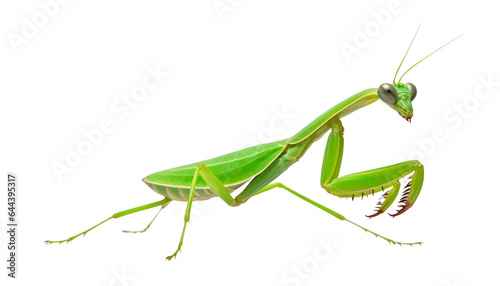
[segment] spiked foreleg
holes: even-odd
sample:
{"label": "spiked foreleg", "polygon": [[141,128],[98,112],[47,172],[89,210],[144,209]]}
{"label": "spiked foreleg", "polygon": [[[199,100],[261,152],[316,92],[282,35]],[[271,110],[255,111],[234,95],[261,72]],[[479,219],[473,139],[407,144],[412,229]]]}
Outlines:
{"label": "spiked foreleg", "polygon": [[400,185],[398,180],[414,172],[412,179],[404,190],[400,202],[401,209],[392,215],[395,216],[401,214],[410,208],[416,200],[420,192],[423,182],[423,166],[417,161],[409,161],[389,166],[344,176],[339,178],[339,174],[343,155],[344,142],[343,135],[344,129],[340,120],[334,117],[331,122],[331,131],[326,146],[323,161],[321,177],[321,186],[330,193],[339,197],[347,197],[351,198],[364,196],[389,189],[384,195],[384,200],[376,210],[375,214],[368,216],[373,217],[382,213],[393,203],[398,193]]}
{"label": "spiked foreleg", "polygon": [[[400,215],[410,208],[415,202],[420,192],[423,182],[424,173],[423,166],[420,162],[413,160],[371,170],[348,175],[338,178],[327,184],[323,187],[331,194],[341,197],[348,197],[363,196],[363,194],[374,193],[392,185],[396,188],[400,179],[412,173],[411,180],[406,186],[403,192],[400,202],[400,208],[393,216]],[[392,193],[386,199],[382,205],[384,210],[388,208],[398,193]]]}

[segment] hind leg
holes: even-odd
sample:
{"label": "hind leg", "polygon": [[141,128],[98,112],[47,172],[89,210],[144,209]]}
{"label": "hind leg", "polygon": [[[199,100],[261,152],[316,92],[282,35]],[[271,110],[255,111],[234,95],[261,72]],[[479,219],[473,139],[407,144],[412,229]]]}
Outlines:
{"label": "hind leg", "polygon": [[58,241],[52,241],[46,240],[45,243],[49,244],[56,243],[69,242],[78,237],[87,233],[98,226],[106,222],[111,219],[114,219],[122,217],[127,215],[145,210],[159,206],[162,206],[167,204],[172,200],[165,198],[163,200],[152,203],[134,208],[127,210],[115,213],[110,217],[101,222],[86,230],[82,232],[67,239]]}

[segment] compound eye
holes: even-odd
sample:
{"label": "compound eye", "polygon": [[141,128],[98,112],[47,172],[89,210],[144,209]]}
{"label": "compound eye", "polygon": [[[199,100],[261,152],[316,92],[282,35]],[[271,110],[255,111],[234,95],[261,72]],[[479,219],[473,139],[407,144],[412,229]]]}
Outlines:
{"label": "compound eye", "polygon": [[380,99],[386,103],[391,105],[395,104],[398,100],[398,94],[394,87],[391,84],[385,83],[381,85],[380,85],[377,92]]}
{"label": "compound eye", "polygon": [[415,98],[417,94],[417,90],[415,86],[411,83],[406,83],[407,86],[410,92],[411,96],[411,100],[412,102]]}

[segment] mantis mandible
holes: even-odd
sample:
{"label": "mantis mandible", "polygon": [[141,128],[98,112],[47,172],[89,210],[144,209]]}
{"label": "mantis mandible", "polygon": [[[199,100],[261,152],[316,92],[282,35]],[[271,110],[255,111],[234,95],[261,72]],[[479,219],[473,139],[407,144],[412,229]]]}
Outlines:
{"label": "mantis mandible", "polygon": [[[410,83],[400,83],[403,76],[416,65],[443,47],[460,37],[454,39],[434,51],[412,66],[396,81],[397,74],[417,34],[416,32],[397,70],[392,84],[384,83],[377,88],[372,88],[361,91],[329,109],[293,136],[287,139],[255,146],[214,158],[154,173],[142,179],[145,184],[165,198],[159,201],[116,213],[94,226],[65,240],[57,241],[44,241],[49,244],[67,242],[87,233],[98,226],[109,220],[156,207],[161,208],[143,231],[123,231],[136,233],[146,231],[161,211],[172,201],[187,201],[183,228],[177,250],[166,259],[175,258],[181,248],[193,201],[206,200],[215,197],[219,197],[230,206],[239,206],[252,197],[275,188],[280,188],[339,219],[348,222],[393,244],[406,245],[423,244],[419,242],[409,243],[396,241],[380,235],[353,222],[342,215],[312,200],[280,183],[271,183],[302,157],[313,143],[329,132],[324,155],[320,180],[321,186],[329,193],[341,198],[355,198],[383,191],[382,199],[378,204],[374,213],[367,217],[374,217],[384,213],[395,200],[401,188],[400,180],[409,175],[410,182],[403,188],[399,209],[392,216],[399,216],[413,206],[419,195],[423,184],[424,174],[423,166],[417,159],[339,177],[344,145],[342,118],[357,110],[369,105],[380,99],[410,123],[413,115],[412,103],[417,93],[416,87]],[[240,194],[233,198],[231,193],[246,183],[248,184]]]}

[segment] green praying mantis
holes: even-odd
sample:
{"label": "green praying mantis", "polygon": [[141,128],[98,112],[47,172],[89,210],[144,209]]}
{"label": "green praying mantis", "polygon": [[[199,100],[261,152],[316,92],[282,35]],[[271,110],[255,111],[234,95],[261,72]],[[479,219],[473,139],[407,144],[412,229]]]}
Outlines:
{"label": "green praying mantis", "polygon": [[[179,243],[175,252],[166,258],[170,260],[176,257],[181,248],[193,201],[206,200],[215,197],[219,197],[230,206],[238,206],[257,195],[276,188],[280,188],[332,215],[339,220],[346,221],[393,244],[406,245],[421,245],[421,242],[410,243],[394,241],[357,224],[338,213],[306,197],[281,183],[271,183],[301,158],[313,143],[329,132],[323,159],[321,175],[321,187],[331,194],[341,198],[355,198],[383,191],[382,199],[378,204],[374,213],[368,217],[375,217],[385,212],[395,200],[401,188],[400,180],[409,175],[409,182],[403,189],[398,211],[390,216],[397,216],[405,212],[414,205],[422,188],[424,177],[424,166],[418,161],[412,160],[392,165],[339,177],[344,145],[342,118],[381,99],[386,104],[410,123],[413,115],[412,103],[417,93],[416,87],[410,83],[400,83],[403,76],[416,65],[443,47],[460,37],[454,39],[434,51],[412,66],[396,81],[396,77],[417,34],[418,28],[395,74],[392,84],[385,83],[376,88],[365,89],[329,109],[293,136],[287,139],[251,147],[214,158],[154,173],[142,179],[145,184],[165,198],[159,201],[116,213],[94,226],[65,240],[57,241],[44,241],[49,244],[67,242],[87,233],[106,221],[160,206],[160,209],[143,231],[123,231],[135,233],[146,231],[161,211],[172,201],[187,201],[183,228]],[[233,198],[231,193],[246,183],[249,183],[240,194]]]}

